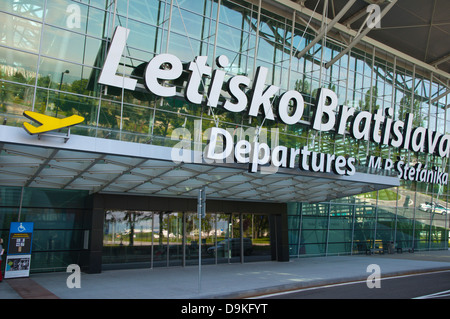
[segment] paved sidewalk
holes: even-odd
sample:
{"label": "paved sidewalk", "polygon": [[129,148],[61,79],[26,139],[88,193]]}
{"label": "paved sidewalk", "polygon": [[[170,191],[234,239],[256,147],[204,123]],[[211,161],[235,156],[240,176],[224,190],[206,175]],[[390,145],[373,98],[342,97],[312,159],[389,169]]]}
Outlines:
{"label": "paved sidewalk", "polygon": [[[314,257],[294,259],[289,262],[264,262],[239,264],[203,265],[200,286],[198,266],[166,268],[119,270],[110,270],[97,274],[81,274],[81,288],[68,288],[66,283],[69,273],[61,272],[57,273],[31,274],[29,284],[42,288],[42,297],[36,289],[33,294],[21,294],[15,282],[20,279],[8,279],[0,283],[0,299],[45,298],[76,299],[179,299],[244,298],[266,293],[327,284],[360,280],[366,280],[369,274],[366,267],[371,264],[379,264],[382,277],[446,269],[450,270],[450,250],[386,255]],[[23,280],[22,290],[30,286]]]}

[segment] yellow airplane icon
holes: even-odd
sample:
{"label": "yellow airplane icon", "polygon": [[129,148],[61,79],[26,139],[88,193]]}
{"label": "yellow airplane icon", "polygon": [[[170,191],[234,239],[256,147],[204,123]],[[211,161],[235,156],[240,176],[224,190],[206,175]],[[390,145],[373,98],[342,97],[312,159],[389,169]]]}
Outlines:
{"label": "yellow airplane icon", "polygon": [[80,123],[84,121],[83,117],[77,115],[73,115],[69,117],[61,119],[45,115],[40,113],[29,111],[24,111],[23,114],[26,117],[40,124],[40,126],[36,127],[28,123],[23,123],[24,129],[30,134],[38,134],[56,130],[63,128],[72,126]]}

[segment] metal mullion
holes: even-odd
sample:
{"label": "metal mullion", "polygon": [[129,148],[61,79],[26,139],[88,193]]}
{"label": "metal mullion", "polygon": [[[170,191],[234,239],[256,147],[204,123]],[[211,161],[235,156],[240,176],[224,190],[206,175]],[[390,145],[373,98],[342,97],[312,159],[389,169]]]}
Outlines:
{"label": "metal mullion", "polygon": [[[374,234],[373,243],[373,247],[375,250],[375,246],[377,237],[377,232],[378,214],[378,203],[379,193],[377,190],[376,195],[377,193],[375,209],[374,227]],[[397,203],[396,207],[398,207],[398,203]],[[398,201],[398,197],[397,195],[397,199]],[[397,191],[398,193],[398,188]]]}
{"label": "metal mullion", "polygon": [[327,205],[327,213],[328,217],[327,224],[326,241],[325,246],[325,256],[328,256],[329,237],[330,227],[331,209],[331,203],[329,202],[325,205]]}
{"label": "metal mullion", "polygon": [[[322,12],[321,30],[323,30],[323,37],[321,37],[321,52],[319,70],[319,88],[323,87],[322,86],[322,79],[323,61],[324,51],[326,48],[326,35],[328,31],[328,25],[325,20],[325,19],[328,15],[328,0],[324,0],[323,13]],[[320,133],[319,138],[319,142],[321,145],[321,140],[322,136]],[[348,7],[348,4],[353,2],[356,0],[352,0],[346,3]],[[314,42],[315,38],[310,44]],[[314,63],[313,65],[313,70],[314,68]]]}
{"label": "metal mullion", "polygon": [[170,230],[170,218],[171,213],[166,213],[167,215],[167,245],[166,252],[167,250],[166,259],[166,265],[168,268],[170,260],[170,258],[169,260],[170,246],[169,238]]}
{"label": "metal mullion", "polygon": [[293,10],[292,20],[291,31],[291,42],[289,56],[288,75],[288,79],[287,84],[288,90],[290,87],[291,72],[292,64],[292,56],[294,44],[295,25],[296,17],[296,10]]}
{"label": "metal mullion", "polygon": [[182,266],[185,267],[186,265],[186,213],[184,212],[182,212],[182,250]]}
{"label": "metal mullion", "polygon": [[[219,24],[220,12],[221,4],[221,0],[218,0],[217,3],[216,23],[215,30],[214,38],[213,55],[213,63],[215,67],[216,65],[216,53],[217,43]],[[212,10],[213,6],[211,6],[211,12],[212,14]]]}
{"label": "metal mullion", "polygon": [[396,201],[395,212],[394,232],[394,248],[396,245],[396,240],[398,221],[398,200],[400,195],[399,194],[399,188],[397,187]]}
{"label": "metal mullion", "polygon": [[154,255],[154,224],[155,212],[151,212],[152,216],[151,233],[152,233],[151,238],[151,253],[150,264],[150,268],[153,269]]}
{"label": "metal mullion", "polygon": [[[259,41],[259,32],[260,28],[261,14],[262,0],[259,0],[258,4],[257,19],[257,23],[255,39],[255,49],[253,65],[253,77],[251,78],[255,79],[256,69],[256,65],[258,53]],[[253,11],[253,7],[251,12],[252,13]]]}
{"label": "metal mullion", "polygon": [[414,111],[414,104],[415,96],[414,92],[416,77],[416,66],[417,65],[413,64],[413,73],[412,77],[411,94],[411,111]]}
{"label": "metal mullion", "polygon": [[[413,222],[412,243],[411,248],[414,249],[415,245],[415,235],[414,237],[415,231],[416,217],[416,213],[417,209],[416,205],[414,205],[413,214]],[[414,203],[416,203],[417,195],[417,190],[415,193],[415,198]]]}
{"label": "metal mullion", "polygon": [[299,202],[301,203],[298,203],[298,210],[300,214],[299,232],[298,240],[298,244],[297,257],[300,258],[300,251],[302,242],[301,239],[302,231],[303,213],[303,203]]}
{"label": "metal mullion", "polygon": [[[395,103],[396,91],[396,74],[397,62],[397,58],[395,55],[394,58],[392,72],[392,88],[391,105],[391,109],[392,107],[394,111],[392,116],[395,118],[396,107]],[[389,159],[391,158],[391,154],[392,146],[388,146],[389,154]],[[388,66],[386,66],[386,67],[388,71]]]}
{"label": "metal mullion", "polygon": [[[370,84],[369,91],[370,89],[369,102],[369,112],[373,114],[374,110],[372,110],[373,96],[373,80],[374,76],[375,62],[376,49],[377,48],[373,47],[372,52],[372,62],[371,69]],[[367,142],[366,147],[366,156],[368,156],[370,151],[370,142]],[[363,76],[363,84],[364,82],[364,74]]]}
{"label": "metal mullion", "polygon": [[244,262],[244,250],[243,237],[244,233],[243,226],[243,213],[240,213],[239,215],[240,233],[240,261],[242,265]]}
{"label": "metal mullion", "polygon": [[170,3],[170,7],[168,23],[167,33],[166,42],[166,53],[168,53],[169,49],[170,34],[171,30],[172,15],[173,11],[173,0],[171,0]]}
{"label": "metal mullion", "polygon": [[351,203],[352,211],[352,226],[351,243],[351,248],[350,255],[353,255],[354,239],[355,226],[356,218],[356,206],[354,202],[352,205]]}
{"label": "metal mullion", "polygon": [[[37,89],[39,70],[41,62],[42,47],[44,30],[45,22],[45,14],[42,20],[39,47],[38,52],[38,56],[36,68],[36,75],[33,94],[32,105],[31,111],[34,111],[36,99]],[[47,12],[47,2],[45,1],[44,3],[43,12]]]}
{"label": "metal mullion", "polygon": [[[215,235],[214,246],[217,247],[217,224],[218,214],[216,213],[214,213],[214,219],[215,231]],[[217,250],[216,248],[215,259],[215,263],[217,266],[218,261],[218,257]]]}

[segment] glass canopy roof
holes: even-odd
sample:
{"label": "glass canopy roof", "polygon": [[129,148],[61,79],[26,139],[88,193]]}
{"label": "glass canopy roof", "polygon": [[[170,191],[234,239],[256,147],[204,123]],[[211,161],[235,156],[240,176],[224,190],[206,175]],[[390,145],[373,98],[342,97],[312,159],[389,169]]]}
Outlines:
{"label": "glass canopy roof", "polygon": [[171,148],[158,146],[73,135],[66,141],[62,138],[51,136],[31,136],[22,129],[15,127],[0,126],[0,185],[9,186],[87,190],[93,193],[109,193],[174,197],[197,198],[199,188],[206,187],[207,199],[217,199],[280,202],[319,202],[391,187],[400,185],[397,177],[360,173],[350,176],[341,176],[333,174],[320,174],[291,169],[281,169],[275,174],[249,173],[245,167],[231,164],[216,164],[176,163],[170,160]]}

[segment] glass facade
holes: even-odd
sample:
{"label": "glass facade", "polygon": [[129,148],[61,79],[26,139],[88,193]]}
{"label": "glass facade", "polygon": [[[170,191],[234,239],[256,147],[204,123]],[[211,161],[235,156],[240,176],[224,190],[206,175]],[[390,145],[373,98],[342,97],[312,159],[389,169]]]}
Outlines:
{"label": "glass facade", "polygon": [[[425,208],[408,207],[406,201],[413,201],[406,195],[402,196],[391,190],[375,192],[330,202],[316,204],[294,203],[288,205],[290,257],[356,254],[364,254],[376,252],[388,252],[391,246],[394,252],[401,247],[402,251],[444,249],[448,249],[448,215]],[[389,200],[386,196],[392,196]],[[401,186],[398,191],[402,190]]]}
{"label": "glass facade", "polygon": [[[324,69],[323,62],[329,61],[346,47],[340,40],[327,36],[301,57],[296,56],[314,37],[316,33],[299,19],[293,21],[291,12],[263,4],[262,8],[242,0],[205,0],[193,1],[147,0],[143,1],[113,0],[0,0],[0,124],[20,127],[24,120],[23,111],[30,110],[62,118],[75,113],[86,118],[86,122],[71,129],[73,134],[172,147],[179,142],[174,131],[182,127],[193,131],[198,124],[203,132],[215,126],[249,132],[260,126],[269,132],[276,130],[278,135],[266,134],[267,142],[298,148],[306,146],[312,151],[356,157],[358,165],[365,165],[368,156],[380,156],[394,160],[399,156],[413,163],[420,162],[449,171],[449,161],[438,156],[413,152],[329,132],[314,131],[309,128],[318,88],[328,88],[337,93],[340,103],[373,113],[380,108],[394,108],[394,120],[405,118],[406,112],[414,113],[415,126],[422,126],[441,133],[450,133],[450,94],[445,94],[450,80],[363,41],[330,67]],[[421,249],[442,249],[448,246],[449,186],[402,181],[400,187],[321,203],[288,203],[290,256],[361,253],[381,243],[395,242],[398,247]],[[244,75],[253,80],[257,66],[269,68],[267,83],[280,87],[280,92],[295,89],[301,92],[305,100],[305,111],[301,123],[290,125],[242,113],[229,112],[220,107],[212,109],[177,97],[163,98],[153,95],[142,89],[132,92],[99,85],[97,81],[106,56],[108,46],[116,26],[127,27],[130,31],[118,72],[143,84],[143,71],[147,62],[157,54],[170,52],[186,63],[201,55],[207,56],[209,65],[214,66],[216,57],[226,55],[231,63],[225,68],[225,80],[237,75]],[[176,225],[189,226],[190,212],[105,212],[105,249],[111,257],[117,253],[126,236],[126,218],[138,218],[133,246],[153,250],[146,258],[167,258],[162,262],[169,265],[187,261],[198,252],[186,250],[190,242],[195,242],[195,234]],[[60,237],[66,232],[76,233],[73,240],[65,240],[59,258],[81,246],[84,226],[77,222],[83,209],[82,200],[74,206],[60,205],[23,205],[22,215],[61,220],[50,230]],[[3,232],[19,204],[1,201]],[[11,198],[16,198],[20,188],[1,188]],[[42,239],[42,257],[47,253],[49,241]],[[184,93],[183,83],[175,82],[179,95]],[[121,219],[120,233],[113,221]],[[165,235],[159,235],[156,224],[165,231]],[[213,215],[211,221],[224,219],[218,215]],[[207,237],[206,245],[213,245],[211,238]],[[140,255],[126,252],[123,257]],[[211,79],[205,78],[205,88]],[[159,251],[169,252],[165,257]],[[189,140],[194,144],[193,134]]]}
{"label": "glass facade", "polygon": [[[106,211],[104,227],[103,253],[102,260],[103,265],[114,265],[126,263],[146,263],[150,268],[157,267],[199,265],[199,220],[196,212],[176,212],[120,211]],[[200,247],[202,264],[233,263],[239,262],[266,261],[271,261],[271,245],[268,215],[246,214],[213,214],[209,213],[201,220],[201,243]]]}
{"label": "glass facade", "polygon": [[31,272],[65,271],[68,265],[79,263],[82,252],[88,249],[88,236],[91,225],[87,216],[92,209],[92,205],[87,192],[81,191],[68,191],[14,187],[0,187],[0,236],[5,242],[4,248],[6,252],[11,222],[34,222],[32,250]]}

